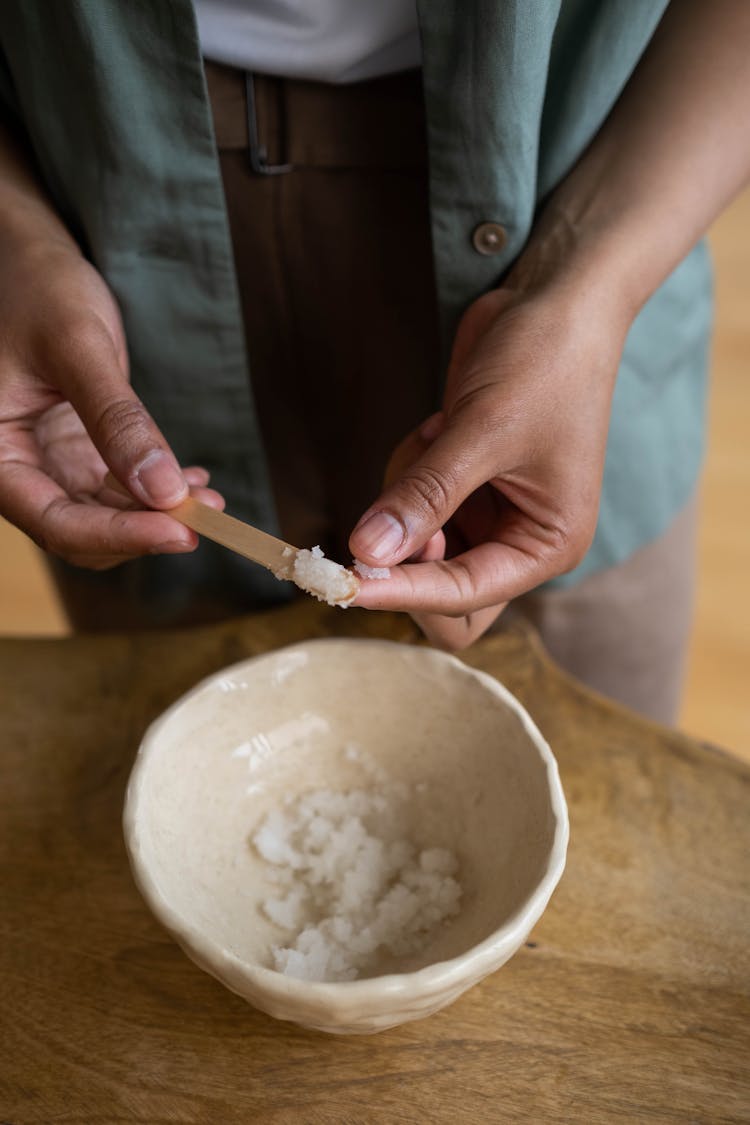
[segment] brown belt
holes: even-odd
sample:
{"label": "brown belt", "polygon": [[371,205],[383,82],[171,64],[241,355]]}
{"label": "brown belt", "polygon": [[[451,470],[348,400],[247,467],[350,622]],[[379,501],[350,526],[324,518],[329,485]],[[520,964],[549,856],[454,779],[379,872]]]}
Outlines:
{"label": "brown belt", "polygon": [[206,72],[214,112],[218,149],[248,149],[254,131],[257,148],[265,149],[267,162],[273,166],[419,168],[427,165],[420,71],[414,71],[344,86],[255,75],[207,61]]}

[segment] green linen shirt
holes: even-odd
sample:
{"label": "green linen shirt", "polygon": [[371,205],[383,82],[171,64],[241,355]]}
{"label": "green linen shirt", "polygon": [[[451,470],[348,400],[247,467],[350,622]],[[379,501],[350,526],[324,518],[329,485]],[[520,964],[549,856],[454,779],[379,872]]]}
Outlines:
{"label": "green linen shirt", "polygon": [[[133,383],[183,463],[205,464],[233,514],[274,532],[275,516],[251,393],[232,251],[194,15],[191,0],[5,0],[0,7],[0,107],[28,141],[45,184],[65,221],[112,288],[122,311],[130,352]],[[667,5],[661,0],[418,0],[430,163],[430,204],[437,286],[446,355],[461,311],[500,280],[524,246],[541,201],[567,173],[601,125],[626,83]],[[639,314],[629,333],[615,393],[599,521],[594,543],[580,567],[555,582],[561,586],[619,562],[662,532],[695,488],[702,453],[707,355],[711,311],[710,270],[702,244],[685,259]],[[128,565],[127,595],[165,621],[213,589],[236,589],[238,609],[281,599],[285,588],[261,569],[207,543],[195,555],[144,559]],[[509,236],[501,253],[484,257],[472,246],[473,229],[486,220],[503,224]]]}

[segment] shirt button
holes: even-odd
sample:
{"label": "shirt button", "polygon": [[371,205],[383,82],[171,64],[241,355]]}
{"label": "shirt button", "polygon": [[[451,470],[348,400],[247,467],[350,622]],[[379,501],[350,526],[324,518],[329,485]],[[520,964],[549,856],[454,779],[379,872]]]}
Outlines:
{"label": "shirt button", "polygon": [[502,251],[507,241],[507,230],[501,225],[494,222],[483,222],[476,227],[472,234],[472,243],[475,250],[480,254],[486,256],[496,255]]}

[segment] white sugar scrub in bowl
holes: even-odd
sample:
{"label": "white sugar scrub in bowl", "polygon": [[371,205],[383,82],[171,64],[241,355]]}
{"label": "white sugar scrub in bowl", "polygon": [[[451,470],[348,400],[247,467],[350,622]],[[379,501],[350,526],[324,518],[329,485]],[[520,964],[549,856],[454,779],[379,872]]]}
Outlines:
{"label": "white sugar scrub in bowl", "polygon": [[166,711],[145,734],[129,782],[124,815],[125,836],[134,877],[149,906],[194,961],[252,1004],[275,1017],[332,1033],[369,1033],[432,1014],[498,968],[518,949],[541,916],[564,868],[568,834],[567,811],[553,754],[525,711],[498,681],[433,648],[382,641],[332,638],[305,642],[242,662],[209,677]]}

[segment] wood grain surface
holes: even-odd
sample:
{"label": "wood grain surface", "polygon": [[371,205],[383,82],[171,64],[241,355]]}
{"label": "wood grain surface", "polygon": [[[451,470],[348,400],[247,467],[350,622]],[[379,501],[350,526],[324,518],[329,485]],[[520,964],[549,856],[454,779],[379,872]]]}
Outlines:
{"label": "wood grain surface", "polygon": [[750,1120],[750,952],[750,830],[747,816],[750,768],[726,754],[650,724],[584,692],[551,666],[528,630],[516,629],[481,642],[466,654],[467,661],[498,676],[527,706],[556,752],[571,812],[571,842],[567,872],[529,943],[511,962],[438,1015],[371,1037],[336,1038],[282,1024],[256,1011],[194,966],[153,920],[137,893],[128,869],[120,821],[126,779],[143,730],[160,710],[206,673],[251,654],[310,636],[341,632],[414,639],[406,619],[351,610],[343,613],[308,603],[271,614],[180,634],[0,641],[0,894],[0,1120],[17,1125],[140,1123],[285,1123],[540,1122],[738,1122]]}

